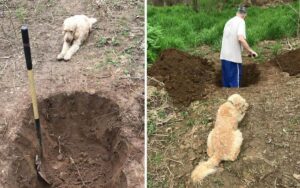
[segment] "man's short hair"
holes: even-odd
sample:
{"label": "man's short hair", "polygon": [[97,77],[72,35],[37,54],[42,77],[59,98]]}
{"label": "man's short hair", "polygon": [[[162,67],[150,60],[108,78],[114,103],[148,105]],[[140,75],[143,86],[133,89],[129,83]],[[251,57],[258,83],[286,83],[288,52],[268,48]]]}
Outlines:
{"label": "man's short hair", "polygon": [[238,13],[245,14],[247,14],[247,10],[245,6],[244,5],[240,5],[238,8]]}

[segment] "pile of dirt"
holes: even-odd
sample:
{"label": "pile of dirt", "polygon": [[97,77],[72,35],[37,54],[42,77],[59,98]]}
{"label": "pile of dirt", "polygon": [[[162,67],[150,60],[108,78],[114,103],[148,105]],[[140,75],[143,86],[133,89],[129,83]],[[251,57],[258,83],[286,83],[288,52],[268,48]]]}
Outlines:
{"label": "pile of dirt", "polygon": [[289,73],[290,76],[292,76],[296,75],[300,73],[300,47],[299,49],[288,52],[284,54],[280,55],[269,61],[271,63],[278,67],[281,71]]}
{"label": "pile of dirt", "polygon": [[44,157],[42,161],[42,170],[52,185],[48,185],[38,180],[35,168],[35,156],[38,152],[37,140],[32,119],[32,108],[28,108],[25,117],[23,121],[22,130],[18,135],[10,152],[12,156],[19,156],[13,159],[13,167],[10,171],[9,177],[11,177],[10,187],[30,187],[34,188],[47,187],[123,187],[127,187],[126,175],[122,171],[128,155],[129,146],[125,138],[120,135],[122,123],[120,118],[118,105],[108,99],[100,97],[96,94],[92,95],[85,93],[75,93],[70,95],[64,94],[59,94],[46,99],[40,102],[42,134],[44,150]]}
{"label": "pile of dirt", "polygon": [[[212,84],[214,81],[214,74],[215,70],[211,64],[207,60],[200,57],[190,55],[181,51],[174,49],[168,49],[163,51],[158,59],[154,64],[148,71],[148,75],[164,83],[165,84],[165,88],[173,100],[173,105],[181,105],[188,106],[192,101],[199,100],[206,96],[210,92]],[[153,82],[149,83],[155,86],[159,83]]]}

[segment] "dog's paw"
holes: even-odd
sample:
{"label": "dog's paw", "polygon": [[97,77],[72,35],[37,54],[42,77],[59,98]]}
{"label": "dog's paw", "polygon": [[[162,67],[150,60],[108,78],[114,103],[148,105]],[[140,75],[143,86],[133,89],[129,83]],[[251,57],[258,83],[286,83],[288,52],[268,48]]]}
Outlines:
{"label": "dog's paw", "polygon": [[63,59],[65,60],[63,61],[69,61],[71,58],[71,56],[67,55],[65,55]]}
{"label": "dog's paw", "polygon": [[198,175],[193,172],[191,175],[191,181],[194,185],[195,184],[201,185],[202,184],[202,180],[199,180],[199,177],[197,176]]}
{"label": "dog's paw", "polygon": [[59,61],[63,60],[64,59],[64,55],[63,54],[59,54],[56,59]]}

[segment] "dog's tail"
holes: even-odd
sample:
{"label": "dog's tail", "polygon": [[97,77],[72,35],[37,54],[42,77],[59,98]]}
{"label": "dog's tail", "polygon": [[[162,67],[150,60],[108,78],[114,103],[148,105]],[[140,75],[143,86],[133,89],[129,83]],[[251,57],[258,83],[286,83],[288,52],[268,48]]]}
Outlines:
{"label": "dog's tail", "polygon": [[220,162],[221,161],[219,157],[215,155],[214,155],[207,161],[203,162],[199,162],[199,163],[193,171],[191,175],[192,181],[195,183],[201,183],[202,180],[207,176],[216,172],[217,171],[215,167],[218,166],[218,165]]}
{"label": "dog's tail", "polygon": [[91,25],[97,22],[97,19],[95,18],[90,18],[88,19],[90,24]]}

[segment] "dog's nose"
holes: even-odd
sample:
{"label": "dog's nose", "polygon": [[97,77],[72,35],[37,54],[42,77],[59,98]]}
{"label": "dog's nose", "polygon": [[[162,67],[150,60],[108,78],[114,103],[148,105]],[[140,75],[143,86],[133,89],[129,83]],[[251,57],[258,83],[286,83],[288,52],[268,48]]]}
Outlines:
{"label": "dog's nose", "polygon": [[66,42],[71,43],[72,43],[72,40],[68,38],[67,37]]}

